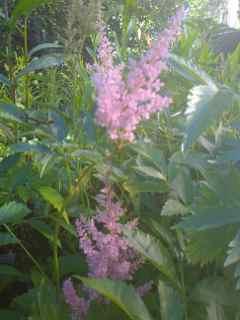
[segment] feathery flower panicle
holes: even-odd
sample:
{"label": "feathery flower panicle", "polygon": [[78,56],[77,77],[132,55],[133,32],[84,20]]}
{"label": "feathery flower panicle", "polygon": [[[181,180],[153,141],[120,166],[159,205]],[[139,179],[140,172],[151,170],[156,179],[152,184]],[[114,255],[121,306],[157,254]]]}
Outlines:
{"label": "feathery flower panicle", "polygon": [[72,318],[78,320],[80,320],[84,318],[87,313],[89,306],[89,302],[83,298],[80,298],[77,293],[74,287],[71,279],[68,279],[64,281],[63,286],[63,292],[65,299],[66,303],[71,307],[72,313]]}
{"label": "feathery flower panicle", "polygon": [[[152,114],[170,106],[171,100],[169,97],[160,95],[160,91],[164,84],[159,77],[162,72],[167,69],[166,61],[172,44],[180,33],[181,23],[183,16],[183,10],[179,9],[174,17],[170,20],[169,27],[163,31],[145,54],[137,61],[133,61],[126,66],[122,64],[118,65],[114,65],[113,58],[113,49],[106,35],[105,31],[101,28],[101,37],[100,46],[98,52],[99,63],[94,66],[93,80],[95,85],[97,102],[96,121],[100,126],[105,127],[111,139],[132,142],[135,137],[135,131],[139,123],[143,120],[149,119]],[[126,80],[124,79],[123,72],[127,70],[128,75]]]}
{"label": "feathery flower panicle", "polygon": [[[89,222],[82,218],[77,220],[76,223],[77,232],[79,237],[79,245],[86,256],[89,270],[89,276],[97,278],[109,278],[115,280],[130,280],[139,266],[140,260],[134,250],[130,248],[126,240],[122,236],[123,225],[119,221],[123,215],[124,211],[119,202],[113,202],[113,193],[110,187],[105,187],[97,198],[98,203],[100,208],[97,213],[96,217]],[[126,226],[133,228],[136,222],[130,222]]]}
{"label": "feathery flower panicle", "polygon": [[[97,213],[95,217],[90,220],[82,218],[76,220],[76,228],[79,239],[79,247],[85,254],[89,270],[88,275],[95,278],[107,278],[115,280],[131,280],[135,272],[143,261],[141,259],[132,248],[130,248],[127,242],[122,236],[123,227],[134,228],[137,224],[136,220],[131,221],[123,225],[120,220],[124,214],[124,210],[119,202],[113,200],[114,194],[110,186],[106,186],[96,198],[98,205]],[[64,282],[63,291],[66,302],[72,310],[73,319],[80,320],[84,318],[92,301],[97,299],[105,302],[95,291],[84,288],[85,298],[78,297],[70,278]]]}

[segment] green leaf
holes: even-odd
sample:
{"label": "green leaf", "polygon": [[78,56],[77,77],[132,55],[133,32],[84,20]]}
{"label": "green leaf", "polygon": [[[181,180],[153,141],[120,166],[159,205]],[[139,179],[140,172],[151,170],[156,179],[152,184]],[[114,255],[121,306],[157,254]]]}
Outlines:
{"label": "green leaf", "polygon": [[39,288],[37,286],[33,288],[32,288],[20,295],[16,296],[12,302],[12,303],[19,311],[20,309],[23,314],[27,313],[34,308],[35,303],[36,304],[38,293]]}
{"label": "green leaf", "polygon": [[29,51],[28,55],[31,57],[37,53],[38,53],[45,50],[52,49],[62,49],[63,47],[63,46],[56,43],[44,43],[40,44],[36,46]]}
{"label": "green leaf", "polygon": [[189,211],[188,208],[183,205],[180,201],[172,199],[168,199],[166,203],[164,205],[161,214],[164,216],[170,216],[181,215],[185,215],[190,212]]}
{"label": "green leaf", "polygon": [[65,123],[64,119],[59,113],[52,111],[50,111],[48,117],[49,115],[49,121],[53,122],[52,123],[51,126],[51,130],[54,136],[56,137],[57,141],[62,142],[66,137],[68,132],[67,131],[66,123]]}
{"label": "green leaf", "polygon": [[172,189],[176,192],[177,196],[186,204],[188,204],[192,202],[193,198],[194,187],[193,182],[190,171],[186,168],[176,167],[175,170],[172,165],[171,169],[174,169],[176,175],[175,176],[173,180],[171,181],[171,185]]}
{"label": "green leaf", "polygon": [[95,150],[79,149],[80,150],[76,150],[73,152],[71,154],[72,157],[81,159],[82,158],[87,160],[92,163],[92,162],[101,163],[103,160],[102,154]]}
{"label": "green leaf", "polygon": [[199,208],[197,213],[191,216],[184,219],[176,226],[182,229],[189,231],[200,231],[217,228],[228,225],[236,223],[240,223],[240,207],[208,207],[206,208]]}
{"label": "green leaf", "polygon": [[33,10],[38,8],[44,4],[48,2],[48,0],[18,0],[18,1],[14,9],[13,10],[9,23],[11,28],[14,28],[18,20],[21,16],[29,16]]}
{"label": "green leaf", "polygon": [[228,307],[235,306],[239,305],[239,299],[240,295],[236,292],[234,287],[230,283],[228,280],[222,277],[208,277],[203,280],[199,281],[194,288],[191,293],[191,300],[194,301],[207,304],[213,302],[219,305]]}
{"label": "green leaf", "polygon": [[152,319],[144,303],[133,287],[133,286],[125,284],[124,282],[118,281],[114,281],[107,279],[100,279],[86,278],[75,276],[82,281],[84,285],[90,288],[95,290],[99,293],[103,295],[111,301],[117,305],[128,315],[130,319],[135,320],[150,320]]}
{"label": "green leaf", "polygon": [[56,209],[60,212],[62,211],[64,204],[64,200],[62,196],[59,192],[52,188],[47,186],[46,186],[39,188],[39,191],[43,198],[48,202]]}
{"label": "green leaf", "polygon": [[159,181],[155,181],[151,179],[143,180],[144,179],[134,178],[134,180],[125,182],[123,184],[124,189],[130,193],[130,194],[135,195],[139,193],[151,192],[154,193],[165,193],[169,191],[169,188],[167,184],[163,180]]}
{"label": "green leaf", "polygon": [[225,313],[223,307],[219,305],[214,302],[210,302],[208,306],[207,307],[208,320],[227,320],[226,316],[225,318]]}
{"label": "green leaf", "polygon": [[11,81],[6,77],[2,74],[0,72],[0,83],[2,83],[4,85],[9,86],[7,87],[11,86]]}
{"label": "green leaf", "polygon": [[212,88],[208,86],[197,86],[192,89],[190,94],[188,98],[188,107],[186,111],[187,121],[187,125],[185,133],[185,138],[183,143],[183,147],[185,150],[189,148],[200,136],[200,135],[214,123],[214,121],[218,120],[222,113],[232,106],[234,96],[230,91],[224,88],[217,90]]}
{"label": "green leaf", "polygon": [[228,254],[224,264],[225,267],[227,267],[240,261],[240,231],[239,231],[234,239],[229,244],[229,249],[227,254]]}
{"label": "green leaf", "polygon": [[17,241],[16,237],[13,236],[6,232],[0,232],[0,246],[3,246],[17,243]]}
{"label": "green leaf", "polygon": [[166,160],[162,151],[158,146],[155,146],[148,143],[149,144],[143,143],[137,143],[130,146],[131,150],[132,149],[139,155],[147,160],[148,160],[153,164],[165,174],[167,173],[167,165]]}
{"label": "green leaf", "polygon": [[34,219],[31,220],[27,222],[32,226],[32,228],[36,230],[40,233],[46,238],[53,243],[55,243],[55,241],[60,248],[61,248],[61,244],[59,239],[55,239],[54,232],[52,228],[51,228],[49,224],[47,224],[42,221]]}
{"label": "green leaf", "polygon": [[183,304],[180,299],[178,293],[172,288],[167,285],[162,281],[159,281],[158,288],[159,296],[160,300],[161,320],[184,320],[184,308]]}
{"label": "green leaf", "polygon": [[10,148],[12,152],[17,153],[33,152],[46,153],[50,153],[50,149],[44,145],[43,144],[35,143],[37,144],[23,143],[20,143],[16,144],[10,145]]}
{"label": "green leaf", "polygon": [[165,225],[161,219],[159,222],[159,219],[155,220],[148,217],[146,217],[146,223],[156,235],[166,246],[167,247],[174,253],[175,253],[176,247],[175,249],[176,245],[175,244],[176,240],[168,224]]}
{"label": "green leaf", "polygon": [[[212,193],[207,203],[205,199],[201,195],[202,200],[201,205],[203,207],[215,206],[219,205],[225,207],[239,207],[240,205],[239,199],[240,195],[240,172],[238,168],[233,166],[226,166],[222,167],[218,166],[205,171],[201,171],[206,181],[207,186]],[[216,196],[219,199],[214,206],[211,197],[213,200]],[[218,173],[221,172],[221,174]]]}
{"label": "green leaf", "polygon": [[85,134],[88,142],[91,143],[95,143],[96,141],[96,130],[94,118],[94,114],[91,112],[85,112],[83,118],[83,125]]}
{"label": "green leaf", "polygon": [[4,205],[0,207],[0,225],[3,224],[16,224],[21,222],[25,216],[27,216],[30,212],[30,210],[23,204],[15,202],[9,202],[11,203],[4,204]]}
{"label": "green leaf", "polygon": [[[72,236],[75,238],[78,238],[75,226],[74,225],[69,223],[68,214],[65,210],[63,214],[64,220],[60,217],[60,218],[53,215],[51,217],[52,220],[61,227],[65,230]],[[79,214],[76,216],[79,217]],[[64,218],[66,217],[67,215],[67,218]],[[66,220],[67,219],[67,222]]]}
{"label": "green leaf", "polygon": [[83,256],[80,256],[79,254],[77,255],[69,255],[63,256],[59,258],[61,276],[66,276],[72,274],[84,275],[87,274],[87,265]]}
{"label": "green leaf", "polygon": [[186,254],[192,264],[205,265],[214,262],[219,263],[217,264],[222,265],[224,260],[226,256],[226,250],[227,252],[229,242],[232,240],[238,229],[240,225],[231,225],[227,226],[224,226],[216,229],[212,229],[203,231],[195,232],[189,235],[189,240],[186,245]]}
{"label": "green leaf", "polygon": [[174,264],[172,259],[167,249],[155,238],[139,230],[132,230],[128,228],[124,228],[124,234],[130,246],[134,248],[138,252],[145,258],[151,262],[162,274],[165,277],[175,286],[178,287],[178,284],[176,278],[176,272]]}
{"label": "green leaf", "polygon": [[162,180],[166,181],[166,177],[159,171],[153,168],[153,167],[142,165],[137,165],[139,166],[135,167],[136,170],[145,175],[148,176]]}
{"label": "green leaf", "polygon": [[21,109],[15,105],[11,104],[6,104],[0,103],[0,118],[11,121],[17,122],[23,124],[24,124],[27,119],[27,115],[23,109]]}
{"label": "green leaf", "polygon": [[6,174],[9,170],[13,169],[19,162],[20,160],[20,156],[18,154],[14,154],[6,157],[0,162],[0,175],[2,174]]}
{"label": "green leaf", "polygon": [[179,56],[172,54],[170,54],[168,62],[173,69],[182,76],[186,79],[191,81],[197,84],[207,85],[212,87],[213,88],[217,88],[216,84],[214,82],[206,72],[200,69],[190,61],[187,61],[183,58]]}
{"label": "green leaf", "polygon": [[0,277],[3,277],[18,278],[24,281],[27,278],[24,275],[15,268],[11,266],[7,265],[1,265],[0,263]]}
{"label": "green leaf", "polygon": [[45,55],[38,58],[34,58],[22,71],[18,73],[17,78],[30,73],[36,71],[44,69],[47,69],[51,67],[54,67],[62,65],[64,62],[63,56],[61,55]]}
{"label": "green leaf", "polygon": [[22,319],[20,314],[17,312],[9,310],[0,310],[0,319],[7,320],[20,320]]}

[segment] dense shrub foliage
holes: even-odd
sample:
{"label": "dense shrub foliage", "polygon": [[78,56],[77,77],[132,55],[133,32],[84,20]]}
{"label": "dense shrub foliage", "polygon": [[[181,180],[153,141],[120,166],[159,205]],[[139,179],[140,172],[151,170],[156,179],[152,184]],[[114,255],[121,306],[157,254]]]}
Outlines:
{"label": "dense shrub foliage", "polygon": [[0,257],[0,319],[63,320],[129,319],[138,320],[224,320],[238,320],[240,316],[239,298],[240,278],[240,150],[240,56],[239,31],[217,23],[209,14],[209,1],[190,1],[186,4],[181,1],[100,0],[96,1],[65,0],[47,1],[19,0],[1,2],[0,17]]}

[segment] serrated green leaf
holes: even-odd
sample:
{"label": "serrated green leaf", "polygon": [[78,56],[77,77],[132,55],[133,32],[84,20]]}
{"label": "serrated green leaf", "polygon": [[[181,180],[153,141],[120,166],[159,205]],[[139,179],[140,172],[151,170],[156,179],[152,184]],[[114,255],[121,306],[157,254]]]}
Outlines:
{"label": "serrated green leaf", "polygon": [[197,213],[191,216],[184,219],[176,226],[182,229],[189,231],[201,231],[218,228],[224,226],[236,223],[240,223],[240,208],[238,207],[233,208],[229,207],[210,207],[208,208],[199,208]]}
{"label": "serrated green leaf", "polygon": [[164,205],[161,214],[164,216],[184,215],[185,215],[190,212],[189,211],[188,208],[183,205],[180,201],[172,199],[168,199],[166,203]]}
{"label": "serrated green leaf", "polygon": [[166,245],[168,247],[173,251],[171,252],[175,252],[175,238],[173,235],[173,234],[169,228],[169,226],[162,223],[162,221],[155,220],[147,217],[146,220],[146,224],[150,226],[151,228],[155,233],[157,237],[161,239]]}
{"label": "serrated green leaf", "polygon": [[163,281],[159,281],[158,288],[160,302],[161,320],[183,320],[184,318],[184,306],[178,294],[178,292],[164,283]]}
{"label": "serrated green leaf", "polygon": [[226,256],[226,250],[227,252],[229,242],[232,240],[238,229],[240,225],[230,225],[228,226],[224,226],[216,229],[212,229],[198,232],[193,232],[195,233],[189,235],[189,240],[186,246],[186,254],[190,262],[195,265],[198,264],[203,266],[214,262],[219,263],[221,266]]}
{"label": "serrated green leaf", "polygon": [[239,299],[240,295],[236,292],[234,287],[227,280],[222,277],[209,277],[205,279],[198,282],[195,287],[191,293],[191,299],[195,301],[207,304],[213,302],[219,305],[224,306],[237,306]]}
{"label": "serrated green leaf", "polygon": [[21,222],[25,216],[27,216],[30,212],[30,210],[23,204],[15,202],[9,202],[11,203],[4,204],[4,205],[0,207],[0,225],[3,224],[16,224]]}
{"label": "serrated green leaf", "polygon": [[172,259],[167,249],[154,237],[139,230],[131,230],[128,228],[124,228],[124,234],[130,246],[134,248],[138,252],[146,259],[150,262],[176,287],[178,287],[178,282],[176,279],[176,272],[174,264]]}
{"label": "serrated green leaf", "polygon": [[192,89],[190,94],[188,98],[188,108],[186,111],[187,121],[187,125],[185,133],[185,138],[183,144],[184,150],[188,149],[200,136],[200,135],[214,123],[214,121],[218,120],[222,113],[232,106],[234,95],[228,90],[223,88],[218,90],[215,90],[208,86],[197,86]]}
{"label": "serrated green leaf", "polygon": [[161,149],[156,146],[150,144],[142,143],[138,143],[130,146],[135,152],[143,157],[147,160],[148,160],[158,168],[165,174],[167,173],[167,165],[165,157]]}
{"label": "serrated green leaf", "polygon": [[172,189],[176,192],[177,196],[186,204],[187,204],[191,203],[193,199],[194,189],[193,179],[192,178],[190,172],[187,168],[176,168],[176,175],[172,181],[171,184]]}
{"label": "serrated green leaf", "polygon": [[90,288],[95,290],[99,293],[103,295],[111,301],[117,305],[128,315],[130,319],[135,320],[150,320],[152,319],[144,303],[140,297],[132,286],[120,281],[114,281],[107,279],[100,279],[86,278],[75,276],[82,281],[84,285]]}
{"label": "serrated green leaf", "polygon": [[217,88],[216,84],[214,82],[210,77],[205,71],[200,69],[190,61],[185,60],[183,57],[178,56],[174,54],[170,54],[168,61],[168,62],[173,69],[175,71],[185,78],[186,79],[191,81],[197,84],[200,84],[207,85],[213,88]]}

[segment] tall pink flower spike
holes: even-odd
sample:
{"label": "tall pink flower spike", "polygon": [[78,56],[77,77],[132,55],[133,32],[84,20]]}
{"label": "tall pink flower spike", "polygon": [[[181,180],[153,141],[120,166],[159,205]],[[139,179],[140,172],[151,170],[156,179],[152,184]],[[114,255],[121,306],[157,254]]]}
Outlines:
{"label": "tall pink flower spike", "polygon": [[[95,85],[96,91],[97,108],[96,113],[96,122],[101,126],[106,128],[108,134],[112,140],[119,140],[129,142],[133,142],[135,135],[135,131],[139,123],[143,120],[149,119],[152,114],[169,107],[172,99],[159,93],[164,84],[160,79],[160,74],[167,69],[166,61],[172,44],[179,35],[184,14],[183,9],[179,9],[174,17],[170,20],[169,27],[160,33],[157,40],[153,42],[150,48],[138,61],[134,61],[126,66],[122,64],[118,65],[114,65],[113,58],[113,49],[106,35],[105,31],[101,28],[101,39],[98,51],[98,58],[99,62],[94,66],[93,80]],[[127,69],[127,79],[125,80],[123,74]]]}
{"label": "tall pink flower spike", "polygon": [[[110,186],[106,186],[96,198],[99,208],[95,217],[88,221],[83,218],[76,220],[76,228],[79,239],[79,247],[85,253],[89,271],[88,276],[96,278],[109,278],[115,280],[131,280],[135,272],[142,261],[136,253],[128,244],[122,235],[124,224],[119,221],[124,214],[124,210],[119,203],[113,200],[114,196],[113,192]],[[77,293],[70,278],[63,283],[63,291],[66,303],[69,305],[72,311],[73,318],[79,320],[84,318],[92,300],[99,299],[99,295],[95,291],[84,288],[83,292],[86,296],[83,298],[78,297]],[[124,225],[132,228],[137,224],[136,219]]]}

